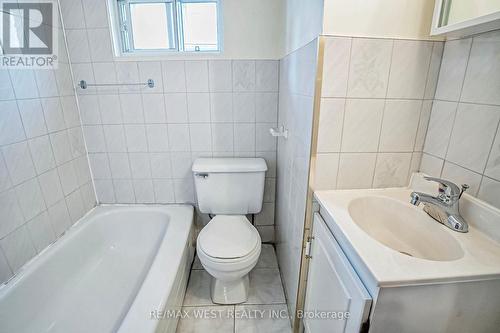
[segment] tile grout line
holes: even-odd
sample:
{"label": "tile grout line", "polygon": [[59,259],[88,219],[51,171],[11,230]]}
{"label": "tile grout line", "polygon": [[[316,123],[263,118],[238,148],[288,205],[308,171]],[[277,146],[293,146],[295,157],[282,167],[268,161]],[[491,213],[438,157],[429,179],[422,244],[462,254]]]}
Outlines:
{"label": "tile grout line", "polygon": [[[424,110],[424,106],[423,99],[420,103],[420,108],[419,119],[418,119],[416,128],[415,135],[413,142],[413,150],[411,153],[410,164],[406,177],[408,183],[409,181],[411,176],[412,170],[412,163],[414,155],[417,151],[416,152],[417,139],[422,118]],[[424,93],[425,95],[425,91],[424,89]],[[418,166],[417,171],[419,168]]]}
{"label": "tile grout line", "polygon": [[[424,110],[426,99],[427,90],[429,83],[429,79],[431,74],[432,62],[434,54],[434,50],[437,50],[437,45],[441,45],[440,42],[432,42],[432,47],[430,56],[428,69],[426,77],[426,81],[422,100],[421,104],[421,108],[414,144],[412,156],[410,163],[410,169],[408,170],[407,179],[409,180],[412,172],[411,167],[411,162],[412,164],[414,153],[418,152],[422,154],[424,147],[427,136],[428,128],[430,117],[434,103],[435,92],[437,85],[442,59],[442,52],[441,57],[439,64],[439,69],[437,69],[437,74],[435,80],[435,85],[433,95],[432,93],[433,98],[430,103],[429,119],[427,120],[427,124],[424,125],[425,131],[423,138],[424,138],[422,145],[421,151],[416,151],[417,139]],[[422,155],[421,156],[416,171],[420,172],[422,160]],[[444,51],[444,42],[443,44],[443,53]]]}
{"label": "tile grout line", "polygon": [[353,39],[349,37],[349,53],[348,57],[347,70],[346,87],[344,101],[343,105],[342,126],[340,139],[339,156],[337,163],[337,167],[335,183],[335,189],[338,189],[339,181],[340,167],[341,157],[342,157],[340,153],[342,150],[343,139],[344,131],[347,106],[347,101],[348,101],[347,97],[348,93],[350,78],[350,70],[352,54],[353,43]]}
{"label": "tile grout line", "polygon": [[429,76],[431,73],[432,61],[434,53],[434,49],[436,48],[436,43],[431,41],[432,45],[429,60],[429,62],[426,75],[426,80],[424,86],[423,92],[421,100],[425,100],[427,89],[429,82]]}
{"label": "tile grout line", "polygon": [[383,125],[385,114],[387,103],[387,98],[389,87],[392,68],[392,63],[395,47],[395,43],[394,39],[392,40],[391,41],[392,45],[391,46],[391,55],[389,61],[389,67],[387,79],[387,85],[385,91],[384,106],[382,111],[382,115],[379,127],[378,141],[377,146],[377,151],[376,151],[374,167],[373,172],[371,184],[372,189],[374,186],[376,175],[377,167],[380,151],[380,147],[382,132]]}
{"label": "tile grout line", "polygon": [[495,179],[493,177],[486,175],[486,172],[493,148],[495,143],[496,137],[500,135],[500,119],[497,125],[496,131],[492,141],[486,161],[486,163],[483,169],[483,171],[481,175],[481,180],[480,180],[476,195],[475,196],[479,197],[479,194],[483,184],[485,178],[491,179]]}
{"label": "tile grout line", "polygon": [[[41,193],[41,199],[44,205],[43,210],[31,218],[27,220],[22,209],[16,192],[16,202],[20,207],[23,218],[23,223],[3,237],[2,239],[25,227],[27,235],[31,242],[30,244],[34,250],[35,254],[16,271],[13,270],[3,250],[1,251],[5,257],[7,263],[13,274],[11,278],[15,276],[24,265],[38,255],[43,249],[39,251],[35,245],[32,234],[28,228],[28,223],[45,213],[50,217],[49,209],[53,207],[60,202],[64,200],[64,204],[67,212],[69,213],[67,198],[74,193],[82,190],[83,187],[92,182],[92,179],[81,185],[76,184],[76,188],[66,195],[63,191],[62,198],[51,206],[47,205],[47,201],[40,185],[39,177],[52,171],[56,172],[58,182],[62,189],[61,179],[59,173],[59,168],[70,163],[75,173],[74,164],[77,159],[88,156],[88,154],[83,154],[75,157],[73,151],[70,150],[71,158],[58,166],[54,156],[55,167],[40,173],[35,167],[33,156],[29,142],[37,138],[46,137],[50,145],[51,152],[53,149],[52,141],[50,136],[55,133],[60,133],[65,132],[67,136],[70,129],[81,128],[81,118],[79,113],[80,125],[72,127],[68,125],[64,116],[64,111],[61,109],[65,128],[50,133],[46,124],[45,114],[41,105],[42,115],[45,126],[47,130],[45,134],[30,138],[26,134],[26,129],[18,107],[18,100],[36,100],[40,102],[45,97],[40,97],[39,91],[40,89],[34,73],[33,78],[36,87],[38,96],[34,98],[15,99],[17,113],[20,118],[21,124],[25,133],[25,138],[21,141],[4,145],[2,147],[8,146],[16,144],[25,143],[32,163],[35,175],[17,184],[12,181],[12,177],[9,172],[10,181],[12,186],[4,191],[16,191],[15,188],[30,181],[35,181]],[[49,226],[52,231],[55,238],[51,244],[58,240],[65,232],[59,235],[55,232],[53,224],[49,219]],[[57,95],[50,98],[56,98],[59,104],[63,96],[60,92],[59,85],[56,81]],[[75,99],[76,106],[79,114],[78,103],[76,100],[76,94],[65,96]],[[9,76],[10,84],[13,86],[10,74]],[[82,200],[82,204],[84,204],[81,192],[80,197]],[[73,221],[68,221],[73,225]],[[2,160],[4,158],[2,153]]]}
{"label": "tile grout line", "polygon": [[208,304],[198,304],[182,305],[183,308],[189,308],[208,307],[230,307],[235,306],[233,307],[240,306],[266,306],[281,305],[285,305],[288,303],[284,302],[277,302],[273,303],[248,303],[228,304],[218,304],[214,303]]}
{"label": "tile grout line", "polygon": [[[233,332],[236,333],[236,317],[237,316],[233,315]],[[233,314],[235,313],[236,309],[236,305],[234,305],[232,306],[233,310]]]}
{"label": "tile grout line", "polygon": [[[18,99],[14,87],[10,69],[7,74],[9,78],[9,82],[14,94],[17,114],[24,132],[25,139],[19,143],[25,143],[32,165],[35,176],[23,181],[18,184],[14,184],[11,173],[6,164],[3,148],[17,143],[12,143],[2,146],[1,155],[9,176],[10,182],[12,186],[5,190],[4,192],[12,190],[15,194],[15,199],[23,218],[23,223],[19,226],[1,238],[2,240],[24,227],[30,242],[30,244],[36,254],[24,263],[16,270],[13,269],[12,263],[10,263],[3,247],[0,247],[0,251],[4,258],[12,274],[5,282],[7,282],[19,272],[22,267],[40,253],[36,247],[33,238],[28,228],[28,223],[42,214],[47,213],[50,217],[48,209],[54,206],[48,206],[45,197],[41,188],[39,178],[43,173],[39,174],[34,162],[33,156],[29,142],[35,138],[28,138],[26,127],[22,118],[18,101],[21,100],[32,100],[30,99]],[[30,219],[27,219],[21,205],[16,189],[20,185],[35,180],[40,192],[44,207],[42,211]],[[40,102],[41,113],[47,133],[38,137],[46,137],[49,142],[51,151],[53,148],[52,143],[47,126],[40,95],[40,88],[37,82],[35,73],[33,71],[33,80],[37,90],[37,97],[31,98]],[[54,156],[55,167],[45,172],[55,170],[59,184],[62,190],[62,185],[58,169],[57,163]],[[57,236],[52,224],[49,220],[49,226],[56,240],[62,235]],[[59,86],[56,81],[57,97],[60,104],[60,97],[61,99]],[[63,120],[66,128],[60,132],[69,130],[69,128],[64,118],[63,110]],[[68,211],[66,197],[63,191],[63,198],[59,201],[63,200]],[[71,152],[71,160],[65,163],[71,163],[76,159]],[[68,196],[82,187],[77,186]]]}
{"label": "tile grout line", "polygon": [[[500,182],[500,180],[494,178],[490,176],[484,175],[478,172],[466,167],[451,161],[444,160],[444,159],[431,153],[426,152],[422,152],[423,155],[427,155],[433,158],[438,159],[444,162],[448,163],[461,168],[475,174],[479,176],[483,176]],[[499,134],[500,132],[500,125],[499,127]]]}
{"label": "tile grout line", "polygon": [[442,167],[441,165],[440,177],[443,177],[442,176],[446,162],[448,162],[446,158],[447,158],[449,149],[451,144],[451,140],[453,136],[453,132],[458,114],[459,113],[460,101],[462,98],[463,88],[464,86],[470,59],[472,48],[473,42],[473,38],[471,38],[471,42],[469,48],[468,46],[468,51],[465,69],[464,73],[460,87],[460,90],[458,99],[455,103],[456,103],[456,106],[454,114],[450,133],[448,138],[446,150],[444,154]]}
{"label": "tile grout line", "polygon": [[[90,176],[90,181],[92,185],[93,193],[94,193],[95,205],[99,205],[99,200],[93,172],[90,161],[88,148],[87,141],[85,134],[82,115],[81,109],[78,97],[78,89],[74,86],[75,82],[74,71],[69,50],[68,36],[65,30],[64,18],[61,5],[59,0],[58,1],[58,14],[61,21],[61,29],[63,34],[63,38],[67,57],[74,96],[78,112],[80,123],[79,125],[81,129],[86,153],[87,167],[88,165]],[[86,43],[89,50],[90,51],[89,37],[88,33],[87,24],[87,20],[84,13],[83,18],[85,31]],[[95,83],[95,75],[93,63],[92,62],[89,66]],[[98,102],[98,110],[100,118],[102,119],[101,110]],[[113,196],[115,197],[114,185],[113,188]],[[108,160],[109,165],[109,157],[110,156],[106,155]],[[89,53],[89,57],[91,57],[90,52]],[[57,78],[56,80],[56,86],[57,84]],[[105,144],[106,146],[106,139]],[[103,134],[104,137],[104,131]]]}

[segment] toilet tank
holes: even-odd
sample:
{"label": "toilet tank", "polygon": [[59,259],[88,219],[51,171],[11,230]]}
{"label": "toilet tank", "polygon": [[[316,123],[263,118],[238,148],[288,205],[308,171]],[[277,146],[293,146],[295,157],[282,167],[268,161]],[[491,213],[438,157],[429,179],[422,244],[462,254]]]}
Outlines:
{"label": "toilet tank", "polygon": [[193,164],[192,168],[199,208],[202,213],[235,215],[239,215],[259,213],[262,208],[264,189],[265,173],[268,167],[262,158],[197,158]]}

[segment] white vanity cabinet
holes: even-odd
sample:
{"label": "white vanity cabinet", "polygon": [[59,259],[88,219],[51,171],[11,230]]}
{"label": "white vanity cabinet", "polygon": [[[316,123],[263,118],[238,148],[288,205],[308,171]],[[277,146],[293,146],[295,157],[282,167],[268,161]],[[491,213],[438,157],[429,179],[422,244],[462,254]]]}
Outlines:
{"label": "white vanity cabinet", "polygon": [[[371,302],[371,297],[320,215],[316,213],[314,217],[313,231],[314,239],[312,243],[306,298],[304,322],[305,332],[315,333],[320,332],[359,332],[368,318]],[[348,313],[348,317],[344,317],[344,313]]]}
{"label": "white vanity cabinet", "polygon": [[[469,195],[462,198],[462,213],[470,222],[469,233],[458,233],[439,224],[423,212],[408,203],[412,190],[404,188],[387,189],[327,191],[314,192],[318,204],[313,220],[310,258],[306,292],[304,326],[306,332],[317,333],[327,332],[412,333],[432,332],[441,333],[481,333],[500,332],[500,239],[494,226],[500,221],[500,210],[484,204]],[[325,319],[315,319],[307,316],[316,311],[348,311],[350,315],[347,320]],[[439,256],[435,260],[431,255],[435,245],[446,245],[435,250],[442,254],[454,243],[449,240],[455,240],[461,255],[452,257]],[[356,202],[368,203],[370,198],[376,201],[377,205],[359,207]],[[376,224],[378,233],[370,233],[364,230]],[[385,223],[393,217],[401,224],[389,225]],[[399,215],[401,211],[410,212],[414,219]],[[360,224],[360,217],[371,219],[369,224]],[[395,235],[400,242],[392,243],[386,241]],[[417,225],[425,227],[426,233],[418,233]],[[404,252],[398,251],[397,246],[410,247]],[[411,235],[416,235],[417,242],[412,242]],[[380,214],[389,208],[390,214]]]}

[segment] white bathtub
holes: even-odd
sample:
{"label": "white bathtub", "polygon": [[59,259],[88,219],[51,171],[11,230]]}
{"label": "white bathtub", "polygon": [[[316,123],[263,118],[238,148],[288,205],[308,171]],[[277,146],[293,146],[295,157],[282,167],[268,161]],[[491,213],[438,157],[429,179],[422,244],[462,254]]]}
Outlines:
{"label": "white bathtub", "polygon": [[96,207],[57,241],[24,267],[12,280],[0,288],[0,333],[41,332],[94,332],[146,333],[175,331],[177,319],[156,320],[151,318],[151,310],[179,309],[182,303],[194,250],[192,242],[193,210],[192,206],[143,206],[104,206]]}

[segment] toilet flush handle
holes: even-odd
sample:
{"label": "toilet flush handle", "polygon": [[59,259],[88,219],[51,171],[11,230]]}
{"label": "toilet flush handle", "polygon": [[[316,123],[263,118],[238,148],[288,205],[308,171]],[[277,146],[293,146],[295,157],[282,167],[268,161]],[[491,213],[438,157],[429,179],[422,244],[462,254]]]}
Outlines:
{"label": "toilet flush handle", "polygon": [[195,175],[194,173],[195,177],[204,178],[204,179],[208,178],[209,174],[208,176],[208,173],[195,173]]}

